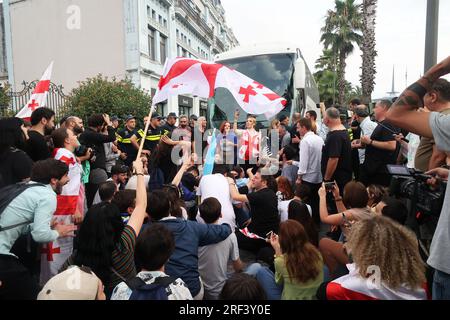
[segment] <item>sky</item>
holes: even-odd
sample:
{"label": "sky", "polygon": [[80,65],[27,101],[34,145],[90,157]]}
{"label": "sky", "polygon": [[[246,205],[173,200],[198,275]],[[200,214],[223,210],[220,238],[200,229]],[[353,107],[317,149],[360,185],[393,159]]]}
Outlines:
{"label": "sky", "polygon": [[[226,12],[226,19],[228,26],[232,28],[234,33],[241,45],[285,41],[296,44],[301,50],[310,69],[314,71],[314,63],[321,55],[323,46],[320,42],[320,29],[324,26],[325,16],[328,9],[334,9],[334,0],[220,0]],[[409,84],[413,83],[423,74],[424,64],[426,17],[426,0],[378,0],[376,27],[376,47],[378,54],[376,61],[377,76],[374,92],[371,98],[379,98],[387,96],[387,92],[391,91],[393,67],[395,64],[395,89],[400,92]],[[450,55],[450,19],[447,15],[450,11],[450,0],[440,0],[439,19],[438,62]],[[346,79],[354,85],[360,85],[361,51],[356,47],[354,52],[347,60]]]}

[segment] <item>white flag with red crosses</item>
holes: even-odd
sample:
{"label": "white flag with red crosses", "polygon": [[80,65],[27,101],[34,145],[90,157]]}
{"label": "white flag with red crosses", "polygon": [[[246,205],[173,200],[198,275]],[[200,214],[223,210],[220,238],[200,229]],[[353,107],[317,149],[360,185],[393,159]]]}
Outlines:
{"label": "white flag with red crosses", "polygon": [[163,101],[167,100],[170,96],[182,94],[190,94],[205,98],[213,98],[216,88],[224,88],[228,89],[242,109],[249,114],[264,114],[267,118],[271,118],[283,109],[288,101],[266,87],[241,73],[220,64],[187,58],[178,58],[167,60],[155,94],[152,100],[152,104],[155,105]]}
{"label": "white flag with red crosses", "polygon": [[33,111],[38,108],[46,106],[48,92],[49,90],[53,64],[53,61],[52,61],[37,84],[29,100],[21,110],[17,113],[16,117],[18,118],[29,119]]}

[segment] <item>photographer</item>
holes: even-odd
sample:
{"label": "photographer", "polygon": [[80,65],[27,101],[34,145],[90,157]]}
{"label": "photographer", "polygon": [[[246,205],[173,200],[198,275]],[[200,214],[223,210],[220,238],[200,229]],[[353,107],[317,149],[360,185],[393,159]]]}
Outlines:
{"label": "photographer", "polygon": [[[90,208],[96,192],[100,183],[107,181],[106,164],[106,158],[104,144],[115,141],[116,139],[115,130],[107,114],[95,114],[88,118],[88,127],[80,136],[80,142],[84,145],[91,148],[93,152],[91,156],[91,170],[88,184],[86,184],[86,191],[87,203]],[[101,132],[107,127],[108,134],[106,135]]]}
{"label": "photographer", "polygon": [[[450,73],[450,56],[430,69],[425,75],[416,82],[407,88],[386,115],[387,120],[393,124],[406,130],[428,138],[434,138],[437,148],[446,152],[450,152],[450,115],[444,115],[438,112],[422,113],[416,112],[417,109],[423,106],[424,98],[430,95],[436,82],[443,76]],[[433,300],[450,299],[450,260],[447,255],[450,249],[450,188],[447,188],[444,203],[431,246],[430,253],[427,263],[435,269],[433,284]],[[428,173],[436,173],[438,177],[443,179],[448,177],[448,170],[433,170]]]}

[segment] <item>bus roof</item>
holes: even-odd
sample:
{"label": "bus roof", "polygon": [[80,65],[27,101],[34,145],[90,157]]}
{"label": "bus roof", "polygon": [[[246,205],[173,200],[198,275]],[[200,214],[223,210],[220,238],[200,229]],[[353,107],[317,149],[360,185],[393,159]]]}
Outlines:
{"label": "bus roof", "polygon": [[262,55],[265,54],[274,54],[291,53],[295,53],[299,50],[295,44],[285,43],[262,43],[258,44],[254,44],[252,45],[235,47],[229,51],[218,54],[215,56],[214,61],[219,62],[224,60],[228,60],[242,57]]}

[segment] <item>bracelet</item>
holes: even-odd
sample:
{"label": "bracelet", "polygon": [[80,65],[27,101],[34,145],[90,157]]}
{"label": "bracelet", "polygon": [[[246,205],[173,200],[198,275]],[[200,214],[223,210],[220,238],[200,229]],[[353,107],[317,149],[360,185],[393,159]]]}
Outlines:
{"label": "bracelet", "polygon": [[342,197],[339,197],[334,199],[336,200],[334,201],[338,202],[342,201]]}

